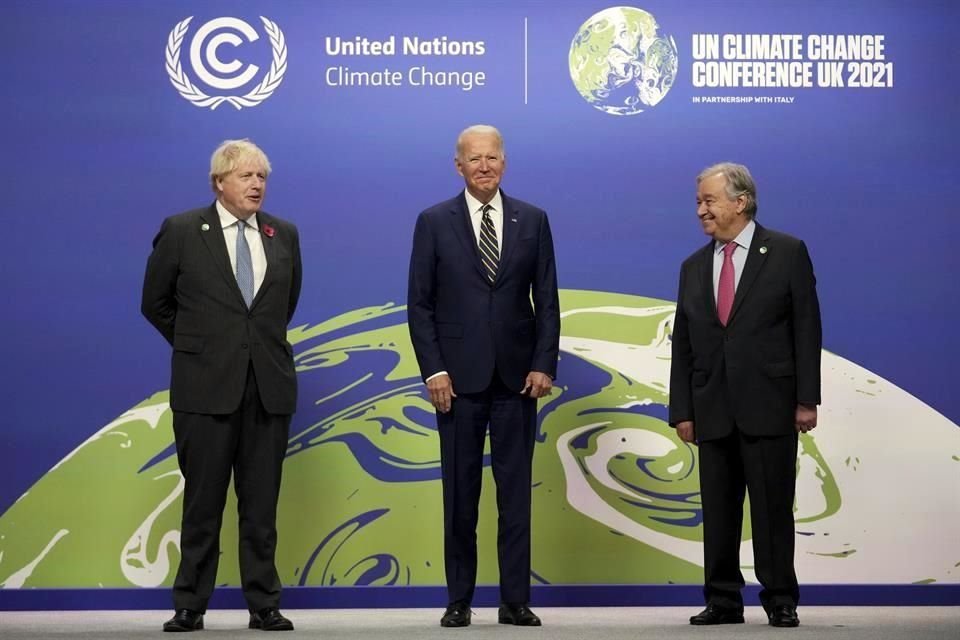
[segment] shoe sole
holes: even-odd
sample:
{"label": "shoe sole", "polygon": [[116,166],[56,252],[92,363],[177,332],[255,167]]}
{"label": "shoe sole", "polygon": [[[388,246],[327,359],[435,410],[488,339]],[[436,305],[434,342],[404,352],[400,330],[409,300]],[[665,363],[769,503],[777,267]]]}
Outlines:
{"label": "shoe sole", "polygon": [[498,621],[499,624],[507,624],[515,626],[542,626],[542,623],[525,624],[521,624],[517,622],[510,618],[499,618]]}
{"label": "shoe sole", "polygon": [[737,619],[725,619],[715,622],[707,622],[695,621],[691,620],[689,625],[698,626],[710,626],[730,624],[744,624],[745,620],[742,618]]}
{"label": "shoe sole", "polygon": [[292,624],[288,625],[280,625],[269,627],[263,627],[262,625],[254,624],[250,624],[247,628],[251,629],[269,631],[293,631],[294,627]]}

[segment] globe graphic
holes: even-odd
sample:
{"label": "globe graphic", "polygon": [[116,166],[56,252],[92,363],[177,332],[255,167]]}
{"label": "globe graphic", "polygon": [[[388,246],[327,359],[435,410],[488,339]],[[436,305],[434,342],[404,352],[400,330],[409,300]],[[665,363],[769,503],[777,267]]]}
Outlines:
{"label": "globe graphic", "polygon": [[[532,580],[537,584],[698,584],[702,579],[702,530],[696,448],[679,441],[666,421],[674,302],[606,291],[561,290],[562,328],[557,382],[553,394],[540,402],[534,459]],[[278,514],[278,569],[284,585],[440,585],[444,583],[441,485],[437,425],[419,375],[402,306],[389,303],[362,307],[290,329],[301,396],[291,429]],[[960,433],[956,425],[893,384],[839,356],[823,352],[824,404],[817,431],[801,436],[797,470],[797,570],[803,582],[956,582],[956,556],[960,517],[949,492],[929,488],[956,486]],[[178,564],[183,481],[177,467],[167,390],[145,391],[145,399],[97,430],[49,471],[0,517],[0,588],[63,587],[154,587],[171,584]],[[495,489],[486,459],[479,531],[479,584],[497,584]],[[217,585],[238,585],[236,503],[231,490],[224,519]],[[740,559],[746,579],[753,582],[750,528],[746,521]],[[872,437],[861,437],[866,424]]]}
{"label": "globe graphic", "polygon": [[662,33],[653,15],[641,9],[630,7],[611,7],[591,16],[578,30],[572,42],[569,55],[569,67],[572,80],[579,93],[589,104],[607,113],[617,115],[633,115],[658,104],[672,87],[676,77],[678,66],[677,47],[672,37]]}

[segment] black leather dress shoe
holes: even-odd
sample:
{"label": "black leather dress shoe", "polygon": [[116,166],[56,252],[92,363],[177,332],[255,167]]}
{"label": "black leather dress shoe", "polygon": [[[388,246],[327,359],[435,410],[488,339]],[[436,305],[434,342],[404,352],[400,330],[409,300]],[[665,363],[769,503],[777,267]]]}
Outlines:
{"label": "black leather dress shoe", "polygon": [[535,614],[525,605],[514,605],[504,604],[499,607],[498,620],[499,624],[510,624],[518,626],[541,626],[541,619]]}
{"label": "black leather dress shoe", "polygon": [[457,602],[449,604],[439,624],[443,627],[465,627],[471,625],[471,610],[469,604],[462,602]]}
{"label": "black leather dress shoe", "polygon": [[688,619],[691,625],[708,625],[731,624],[740,624],[744,623],[743,611],[740,609],[728,609],[719,607],[715,605],[708,605],[704,610]]}
{"label": "black leather dress shoe", "polygon": [[255,613],[251,613],[248,627],[251,629],[260,629],[266,631],[290,631],[294,630],[293,623],[288,619],[282,615],[279,609],[275,608],[267,608]]}
{"label": "black leather dress shoe", "polygon": [[203,614],[189,609],[180,609],[175,611],[175,615],[163,624],[163,632],[189,632],[197,630],[202,630],[204,627],[203,618]]}
{"label": "black leather dress shoe", "polygon": [[772,608],[768,613],[769,625],[776,627],[795,627],[799,626],[799,619],[796,611],[796,607],[791,605],[780,605]]}

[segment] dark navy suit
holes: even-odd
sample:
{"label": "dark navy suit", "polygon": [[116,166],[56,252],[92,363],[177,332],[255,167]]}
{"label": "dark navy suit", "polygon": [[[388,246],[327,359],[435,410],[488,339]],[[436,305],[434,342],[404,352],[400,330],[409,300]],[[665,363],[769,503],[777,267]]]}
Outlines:
{"label": "dark navy suit", "polygon": [[464,194],[422,211],[416,223],[409,274],[408,317],[411,337],[423,378],[447,370],[456,394],[449,413],[438,413],[444,498],[445,565],[450,603],[472,601],[477,573],[476,528],[481,481],[484,438],[489,423],[493,472],[496,481],[499,517],[498,534],[501,598],[504,603],[525,604],[530,600],[530,480],[536,422],[536,401],[520,393],[531,370],[555,376],[559,345],[560,316],[552,236],[545,211],[503,194],[503,239],[496,281],[491,285],[481,262]]}

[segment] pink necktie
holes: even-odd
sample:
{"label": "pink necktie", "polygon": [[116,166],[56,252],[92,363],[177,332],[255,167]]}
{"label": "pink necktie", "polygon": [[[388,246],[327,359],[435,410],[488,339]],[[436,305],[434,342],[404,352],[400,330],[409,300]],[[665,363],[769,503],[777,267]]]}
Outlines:
{"label": "pink necktie", "polygon": [[722,325],[726,326],[732,309],[735,293],[735,267],[732,258],[733,252],[737,249],[737,244],[731,241],[724,246],[723,250],[724,256],[722,266],[720,273],[717,298],[717,310],[719,319]]}

